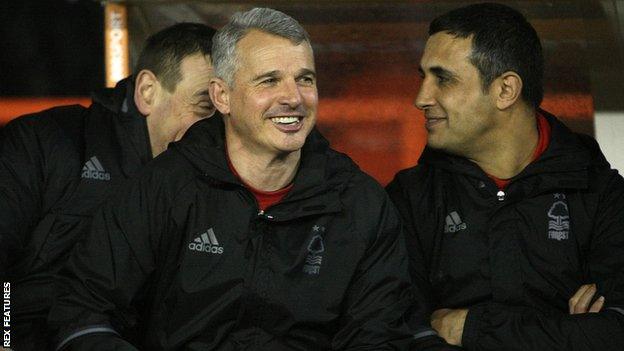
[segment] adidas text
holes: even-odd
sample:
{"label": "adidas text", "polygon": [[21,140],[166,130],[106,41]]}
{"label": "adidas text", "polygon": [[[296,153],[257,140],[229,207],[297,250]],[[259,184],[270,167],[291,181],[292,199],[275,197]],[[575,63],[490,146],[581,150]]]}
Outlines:
{"label": "adidas text", "polygon": [[452,225],[452,224],[447,226],[447,231],[450,233],[454,233],[458,231],[466,229],[467,227],[465,223],[462,223],[458,225]]}
{"label": "adidas text", "polygon": [[192,250],[216,254],[222,254],[223,252],[223,247],[213,246],[209,244],[197,243],[190,243],[189,245],[189,249]]}
{"label": "adidas text", "polygon": [[218,241],[214,230],[211,228],[205,232],[200,234],[199,237],[195,238],[193,242],[189,243],[188,247],[190,250],[209,253],[214,254],[223,254],[224,250]]}
{"label": "adidas text", "polygon": [[109,173],[94,171],[85,170],[84,172],[83,170],[81,177],[84,178],[89,179],[106,180],[110,180],[111,178]]}

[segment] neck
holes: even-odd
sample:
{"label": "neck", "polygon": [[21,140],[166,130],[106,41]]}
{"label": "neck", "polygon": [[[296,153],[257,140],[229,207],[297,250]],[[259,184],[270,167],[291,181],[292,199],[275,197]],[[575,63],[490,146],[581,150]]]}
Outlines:
{"label": "neck", "polygon": [[232,138],[226,138],[227,150],[230,161],[243,182],[261,191],[274,191],[279,190],[289,185],[295,177],[298,166],[300,160],[301,150],[283,154],[271,154],[267,152],[263,153],[254,150]]}
{"label": "neck", "polygon": [[533,155],[538,143],[539,135],[535,115],[535,111],[531,108],[520,106],[504,112],[498,119],[503,122],[493,130],[490,138],[486,138],[482,144],[475,148],[475,152],[466,157],[476,163],[484,172],[501,179],[509,179],[520,173],[524,168],[532,162]]}
{"label": "neck", "polygon": [[155,157],[166,150],[168,145],[166,137],[162,134],[160,130],[156,127],[150,118],[147,118],[147,125],[149,137],[150,147],[151,145],[152,157]]}

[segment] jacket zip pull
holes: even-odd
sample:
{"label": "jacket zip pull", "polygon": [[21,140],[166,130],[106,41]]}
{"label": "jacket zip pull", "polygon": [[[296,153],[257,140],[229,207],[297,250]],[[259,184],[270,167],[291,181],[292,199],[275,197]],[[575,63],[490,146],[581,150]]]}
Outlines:
{"label": "jacket zip pull", "polygon": [[499,190],[496,195],[497,195],[498,201],[504,201],[506,196],[506,193],[504,192],[505,191]]}
{"label": "jacket zip pull", "polygon": [[274,216],[267,214],[266,214],[264,210],[260,210],[257,215],[260,217],[270,220],[274,219]]}

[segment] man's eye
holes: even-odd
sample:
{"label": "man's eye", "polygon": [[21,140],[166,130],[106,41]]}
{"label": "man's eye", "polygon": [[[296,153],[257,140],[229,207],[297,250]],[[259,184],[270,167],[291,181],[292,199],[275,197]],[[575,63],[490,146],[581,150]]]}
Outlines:
{"label": "man's eye", "polygon": [[451,82],[451,78],[446,76],[436,76],[438,84],[441,85],[449,84]]}
{"label": "man's eye", "polygon": [[261,81],[262,86],[263,85],[273,85],[277,83],[277,79],[275,78],[268,78]]}
{"label": "man's eye", "polygon": [[299,77],[299,82],[303,83],[305,85],[310,85],[314,84],[314,78],[309,76]]}

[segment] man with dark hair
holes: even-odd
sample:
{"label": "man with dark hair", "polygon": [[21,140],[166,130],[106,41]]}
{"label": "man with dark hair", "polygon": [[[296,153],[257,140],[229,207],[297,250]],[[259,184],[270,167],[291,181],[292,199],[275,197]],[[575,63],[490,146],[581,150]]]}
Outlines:
{"label": "man with dark hair", "polygon": [[146,163],[166,149],[168,143],[179,139],[192,123],[213,114],[215,110],[208,93],[209,82],[213,74],[210,57],[213,29],[202,24],[182,23],[170,27],[150,37],[140,56],[135,76],[120,81],[115,88],[94,96],[92,105],[88,108],[77,106],[59,107],[15,119],[3,129],[0,145],[0,275],[11,287],[11,345],[17,350],[46,350],[46,316],[57,291],[55,286],[56,274],[65,262],[71,249],[82,233],[88,230],[92,214],[118,185],[138,172]]}
{"label": "man with dark hair", "polygon": [[536,32],[521,14],[507,6],[496,4],[475,4],[446,13],[431,23],[428,40],[420,64],[423,82],[414,104],[425,113],[428,143],[417,166],[398,173],[387,189],[402,215],[406,226],[413,279],[418,286],[425,287],[433,327],[448,343],[474,350],[624,350],[624,180],[606,161],[594,139],[572,132],[553,116],[538,108],[542,99],[542,49]]}
{"label": "man with dark hair", "polygon": [[[327,141],[314,129],[318,100],[313,52],[307,33],[294,19],[276,10],[258,8],[236,15],[215,35],[213,49],[214,78],[209,91],[222,116],[196,123],[180,142],[174,144],[123,191],[122,197],[106,205],[96,217],[88,239],[78,244],[68,264],[64,283],[68,290],[51,310],[51,322],[59,327],[58,348],[64,350],[248,350],[406,350],[438,340],[431,329],[413,330],[406,321],[410,314],[414,290],[410,285],[405,247],[398,214],[383,189],[344,155],[330,149]],[[140,340],[130,341],[129,335],[136,327],[147,331]]]}

